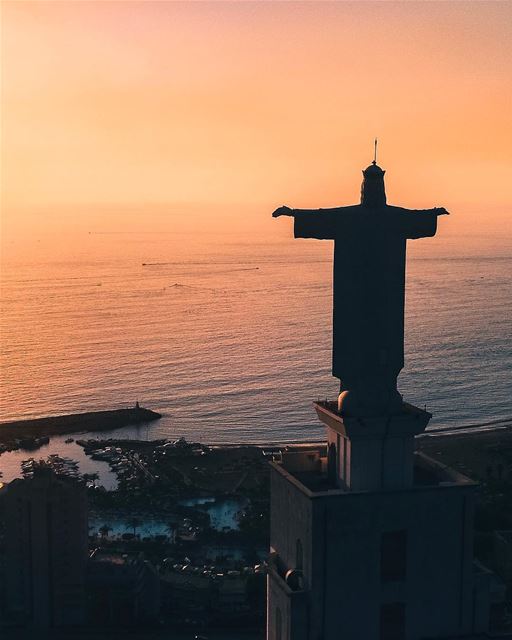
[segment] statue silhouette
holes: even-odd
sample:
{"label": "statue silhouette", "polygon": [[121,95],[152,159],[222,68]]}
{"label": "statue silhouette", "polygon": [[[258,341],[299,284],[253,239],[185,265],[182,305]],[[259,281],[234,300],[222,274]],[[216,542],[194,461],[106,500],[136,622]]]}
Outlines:
{"label": "statue silhouette", "polygon": [[341,382],[338,410],[346,415],[366,416],[396,413],[402,411],[403,401],[397,389],[397,378],[404,364],[404,309],[406,240],[434,236],[437,228],[437,216],[449,213],[443,208],[412,210],[386,204],[384,177],[385,172],[374,162],[364,170],[360,205],[313,210],[292,209],[284,205],[273,212],[273,217],[290,216],[294,217],[294,234],[296,238],[334,239],[333,320],[333,339],[332,372]]}

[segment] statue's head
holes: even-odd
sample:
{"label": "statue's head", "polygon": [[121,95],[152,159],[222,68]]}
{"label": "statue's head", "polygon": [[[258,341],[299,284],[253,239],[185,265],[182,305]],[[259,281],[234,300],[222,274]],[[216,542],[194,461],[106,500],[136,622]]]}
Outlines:
{"label": "statue's head", "polygon": [[382,207],[386,205],[386,200],[384,180],[385,171],[380,168],[375,161],[363,171],[363,180],[361,188],[361,205],[372,208]]}

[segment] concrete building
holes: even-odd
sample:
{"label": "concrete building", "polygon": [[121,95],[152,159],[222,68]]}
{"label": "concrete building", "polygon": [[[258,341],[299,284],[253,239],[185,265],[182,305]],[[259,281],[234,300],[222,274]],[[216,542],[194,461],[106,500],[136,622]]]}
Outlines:
{"label": "concrete building", "polygon": [[251,591],[258,583],[261,576],[252,570],[235,571],[185,565],[175,564],[164,569],[161,573],[162,584],[166,597],[165,609],[174,617],[176,621],[191,620],[200,621],[204,623],[242,623],[246,621],[252,622],[258,616],[259,612],[251,599]]}
{"label": "concrete building", "polygon": [[50,469],[42,463],[35,468],[33,478],[12,481],[6,488],[4,497],[5,533],[5,599],[6,615],[13,620],[24,625],[44,628],[79,625],[84,622],[85,604],[85,575],[88,537],[86,496],[84,487],[72,479],[56,477]]}
{"label": "concrete building", "polygon": [[512,592],[512,531],[508,530],[494,531],[494,550],[493,567],[498,575],[504,580],[511,592]]}
{"label": "concrete building", "polygon": [[5,526],[6,522],[5,515],[5,496],[7,492],[7,486],[0,481],[0,630],[6,617],[6,595],[5,558]]}
{"label": "concrete building", "polygon": [[88,602],[88,621],[94,625],[126,626],[154,621],[158,616],[160,609],[160,580],[154,568],[140,552],[122,552],[105,549],[96,549],[91,555],[88,564],[87,580]]}
{"label": "concrete building", "polygon": [[319,417],[327,428],[327,446],[323,450],[284,454],[281,461],[272,463],[271,482],[271,561],[269,574],[267,640],[410,640],[455,637],[486,631],[489,603],[482,580],[476,578],[473,562],[473,525],[475,484],[463,476],[423,455],[414,453],[414,436],[425,428],[431,415],[406,403],[402,413],[386,418],[347,418],[340,414],[335,403],[314,403]]}

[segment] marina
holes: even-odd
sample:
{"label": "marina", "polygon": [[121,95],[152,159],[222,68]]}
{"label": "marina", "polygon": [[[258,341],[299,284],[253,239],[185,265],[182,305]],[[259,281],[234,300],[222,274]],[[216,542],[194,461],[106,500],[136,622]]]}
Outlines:
{"label": "marina", "polygon": [[[78,463],[70,458],[62,457],[58,454],[50,454],[45,461],[46,465],[59,477],[71,477],[79,480],[80,475],[78,469]],[[34,474],[34,470],[39,461],[33,458],[29,458],[21,462],[21,470],[23,478],[32,478]]]}
{"label": "marina", "polygon": [[[182,439],[173,442],[159,441],[151,442],[124,440],[73,439],[63,435],[52,438],[30,457],[21,449],[5,452],[0,455],[0,467],[4,482],[9,482],[17,478],[31,479],[39,462],[44,462],[57,476],[82,480],[89,491],[90,514],[89,519],[89,536],[114,540],[166,540],[170,542],[194,543],[206,531],[210,531],[212,536],[239,532],[241,520],[250,506],[250,500],[243,494],[225,494],[228,486],[237,486],[246,473],[237,461],[241,454],[235,449],[211,449],[198,444],[190,444]],[[204,465],[212,464],[220,456],[224,461],[223,468],[209,478],[210,492],[201,487]],[[225,486],[226,472],[230,483]],[[265,461],[260,452],[256,458]]]}
{"label": "marina", "polygon": [[73,466],[64,464],[61,471],[67,468],[76,470],[75,476],[87,474],[97,476],[96,486],[103,487],[108,491],[115,490],[118,484],[116,475],[111,469],[107,462],[99,460],[92,460],[75,441],[69,442],[69,438],[65,435],[52,437],[47,444],[40,447],[31,456],[27,456],[27,451],[19,449],[4,452],[0,454],[0,471],[3,475],[2,482],[8,482],[24,476],[23,471],[30,472],[30,464],[25,464],[25,470],[23,464],[31,459],[36,461],[43,460],[68,460],[74,462]]}

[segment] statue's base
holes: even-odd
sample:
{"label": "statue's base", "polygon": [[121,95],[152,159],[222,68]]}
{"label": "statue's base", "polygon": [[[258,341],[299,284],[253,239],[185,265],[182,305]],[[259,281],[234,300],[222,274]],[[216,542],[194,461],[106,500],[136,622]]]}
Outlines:
{"label": "statue's base", "polygon": [[427,412],[404,402],[399,411],[378,416],[347,416],[339,412],[335,402],[315,402],[314,405],[319,419],[327,428],[328,452],[328,470],[331,480],[348,489],[355,490],[395,489],[411,486],[413,482],[414,437],[423,432],[432,416]]}
{"label": "statue's base", "polygon": [[354,390],[343,390],[338,397],[337,408],[338,413],[349,416],[358,417],[377,417],[384,414],[399,413],[403,410],[403,398],[396,388],[392,390],[385,389],[372,389],[372,391],[364,394]]}

